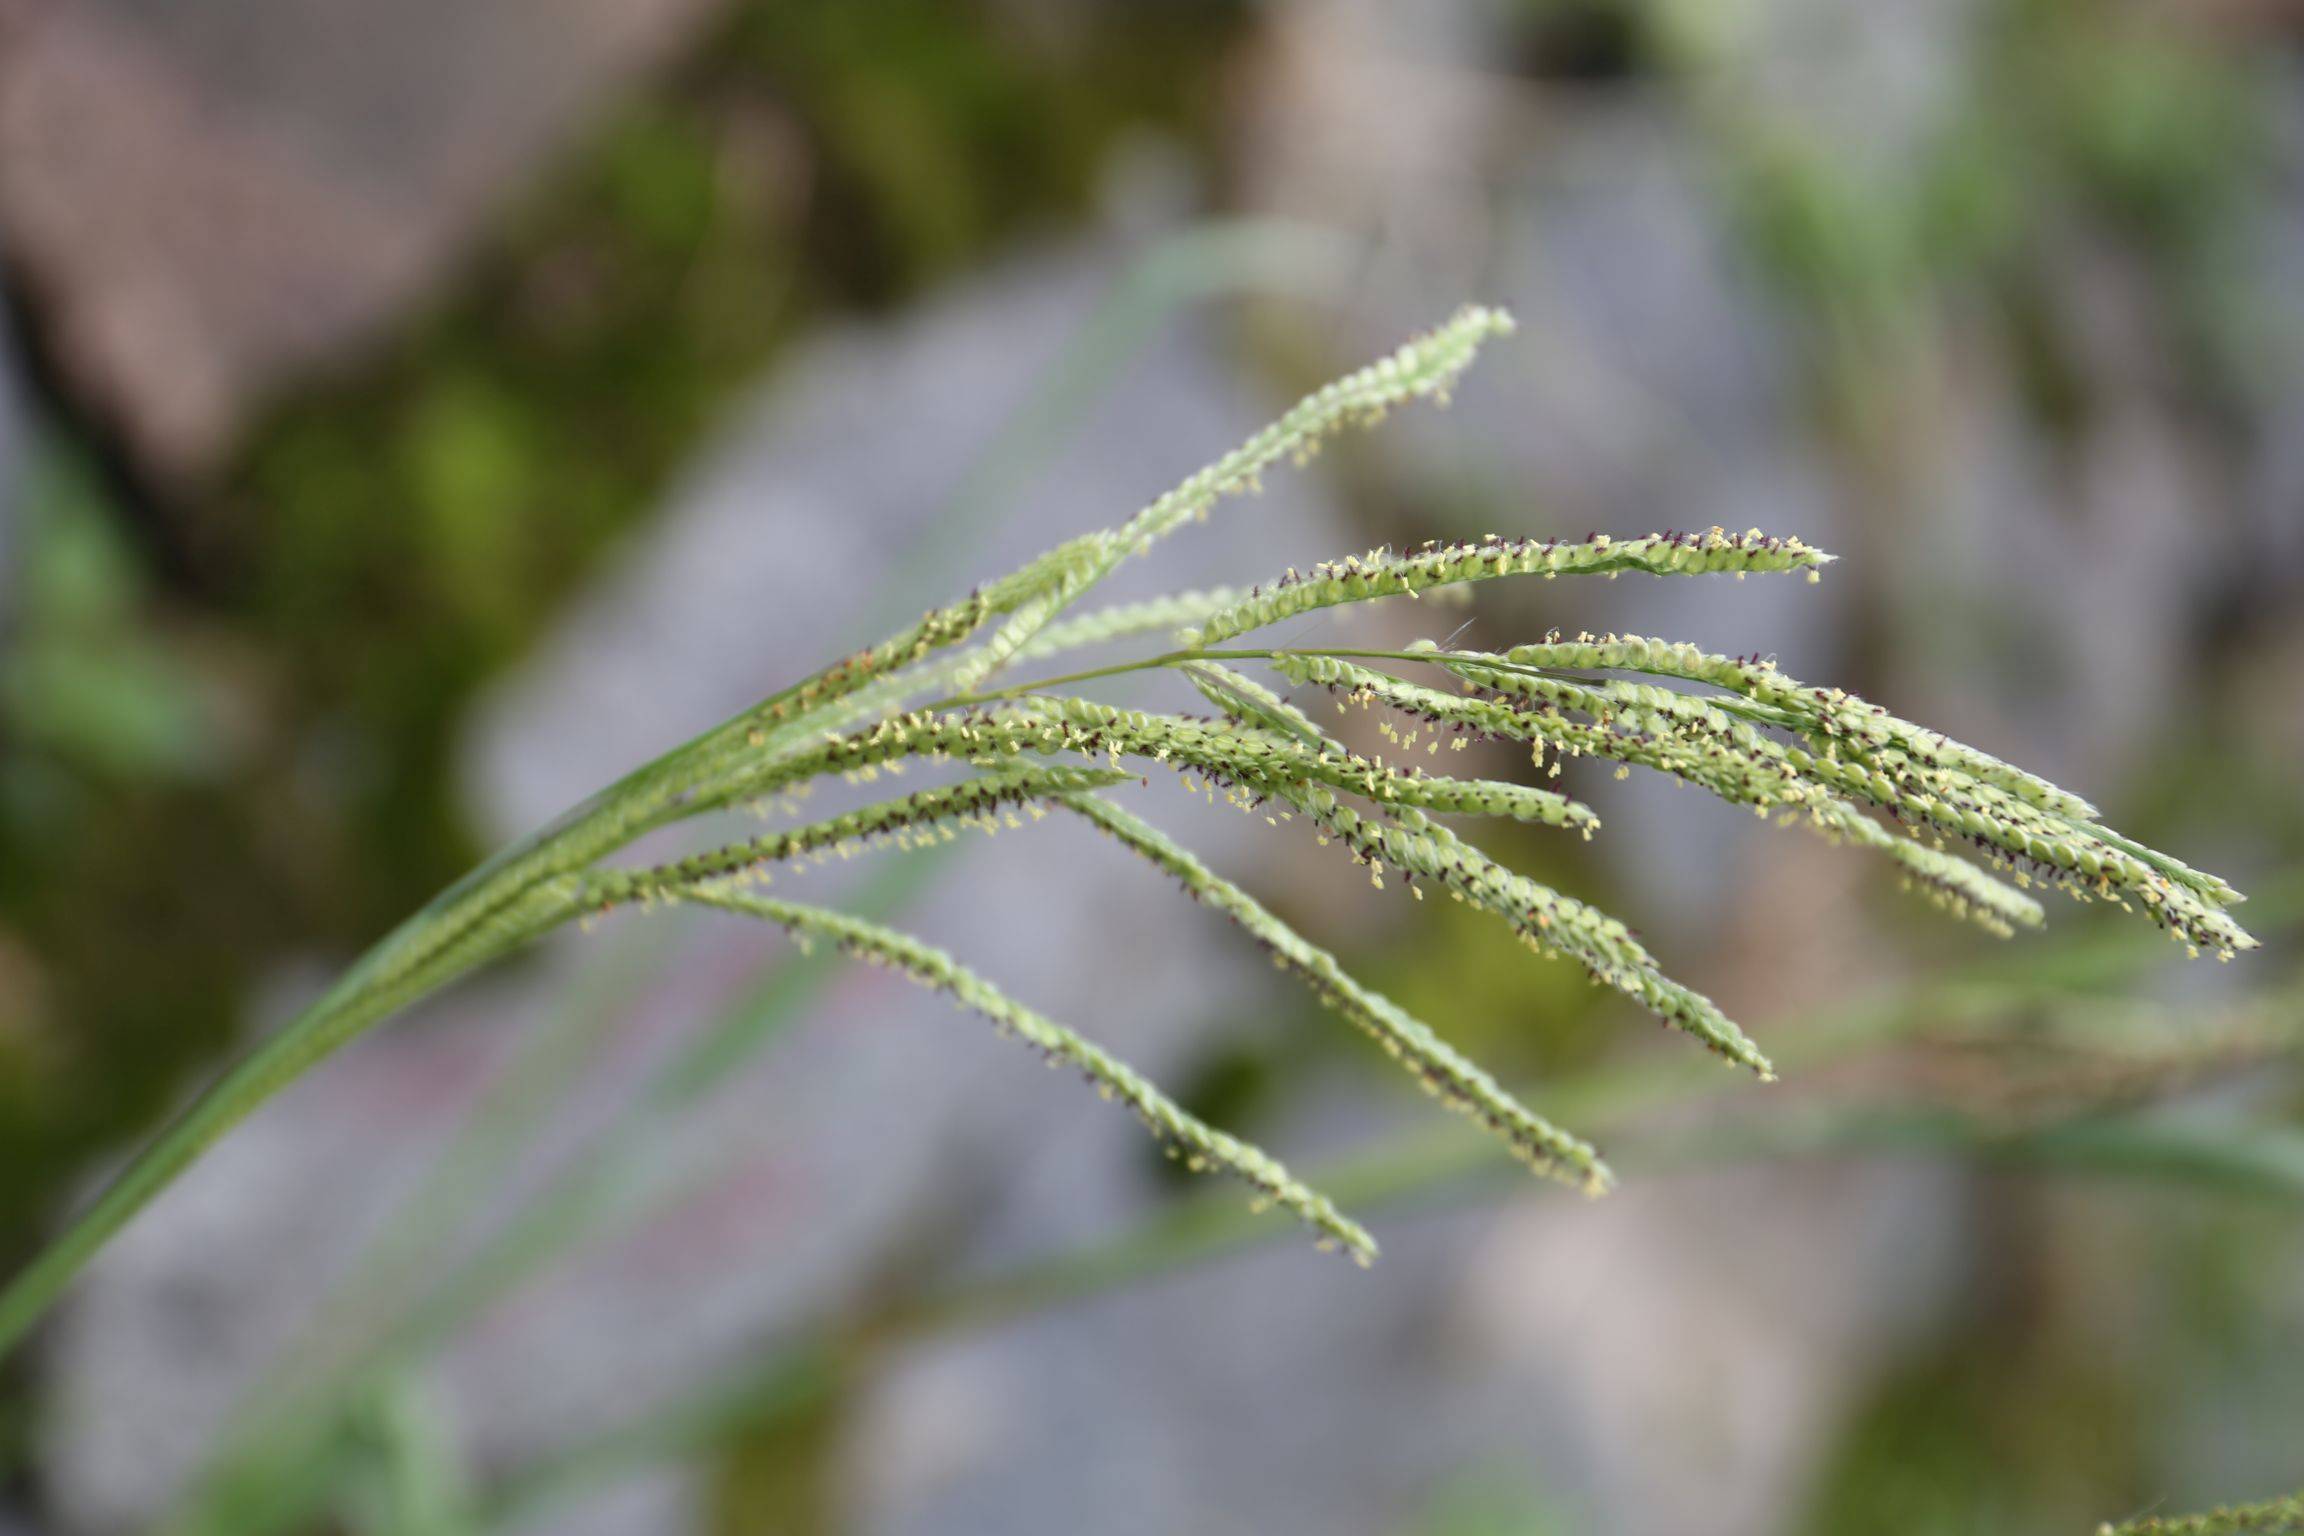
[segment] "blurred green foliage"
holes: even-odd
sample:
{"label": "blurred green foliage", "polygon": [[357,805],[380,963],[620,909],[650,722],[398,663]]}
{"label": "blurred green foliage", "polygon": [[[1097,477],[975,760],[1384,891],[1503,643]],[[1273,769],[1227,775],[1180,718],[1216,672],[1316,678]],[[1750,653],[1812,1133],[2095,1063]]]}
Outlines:
{"label": "blurred green foliage", "polygon": [[1575,1527],[1561,1515],[1524,1468],[1508,1465],[1470,1467],[1448,1478],[1433,1489],[1423,1510],[1403,1528],[1401,1536],[1567,1536]]}
{"label": "blurred green foliage", "polygon": [[1839,1446],[1803,1529],[1820,1536],[1860,1529],[1883,1536],[1967,1536],[1971,1532],[2019,1533],[2087,1530],[2093,1513],[2134,1504],[2142,1447],[2133,1382],[2089,1365],[2086,1358],[2037,1339],[2008,1333],[2004,1316],[1988,1312],[1926,1342],[1855,1407],[1842,1427]]}
{"label": "blurred green foliage", "polygon": [[21,552],[10,600],[14,626],[0,664],[0,703],[15,749],[0,765],[0,793],[8,796],[11,822],[87,813],[89,800],[108,786],[201,778],[219,766],[214,724],[202,716],[194,677],[144,625],[145,575],[112,519],[113,515],[86,467],[53,445],[28,476],[17,515]]}
{"label": "blurred green foliage", "polygon": [[272,932],[283,909],[278,895],[224,903],[192,870],[243,863],[269,843],[245,794],[226,774],[240,765],[233,734],[192,655],[195,630],[163,610],[88,465],[59,443],[46,446],[15,507],[18,540],[0,672],[0,1044],[0,1253],[14,1253],[29,1221],[81,1159],[125,1125],[143,1125],[160,1113],[173,1086],[172,1063],[221,1047],[237,1023],[238,953]]}
{"label": "blurred green foliage", "polygon": [[2169,340],[2206,385],[2228,388],[2251,343],[2234,308],[2233,246],[2265,168],[2263,95],[2241,55],[2146,9],[2092,0],[2004,0],[1986,11],[1948,111],[1901,158],[1851,157],[1828,137],[1745,100],[1711,103],[1731,213],[1748,252],[1795,324],[1804,330],[1814,406],[1847,431],[1880,418],[1879,393],[1906,387],[1914,349],[1943,344],[1948,321],[1992,315],[2043,429],[2067,432],[2087,403],[2088,367],[2074,352],[2070,264],[2077,248],[2124,250],[2171,300]]}

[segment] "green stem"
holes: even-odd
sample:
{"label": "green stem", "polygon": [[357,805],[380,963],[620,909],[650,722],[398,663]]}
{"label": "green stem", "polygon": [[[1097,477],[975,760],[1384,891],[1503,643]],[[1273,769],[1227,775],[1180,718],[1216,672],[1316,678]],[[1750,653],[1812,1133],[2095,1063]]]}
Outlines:
{"label": "green stem", "polygon": [[472,969],[513,950],[578,914],[578,883],[568,876],[644,834],[681,817],[694,766],[742,748],[763,713],[798,693],[806,681],[656,759],[473,870],[369,950],[326,993],[219,1078],[144,1148],[118,1177],[0,1293],[0,1357],[13,1349],[52,1307],[103,1246],[207,1149],[274,1094],[354,1038]]}
{"label": "green stem", "polygon": [[1068,685],[1202,661],[1242,660],[1269,661],[1288,656],[1391,659],[1428,662],[1437,659],[1439,653],[1346,649],[1184,648],[1147,658],[1038,679],[995,690],[951,695],[918,707],[928,711],[1010,700]]}
{"label": "green stem", "polygon": [[[547,884],[441,934],[418,918],[406,923],[310,1007],[231,1069],[167,1126],[105,1191],[0,1294],[0,1354],[10,1349],[37,1323],[103,1245],[223,1134],[303,1072],[369,1028],[475,966],[573,915],[565,893]],[[465,910],[454,906],[436,920],[450,922]]]}
{"label": "green stem", "polygon": [[[53,1306],[103,1246],[214,1143],[277,1092],[353,1039],[469,971],[515,949],[579,913],[575,872],[685,813],[690,786],[725,754],[746,750],[752,733],[812,678],[661,756],[478,867],[380,941],[315,1002],[218,1079],[142,1150],[129,1165],[0,1295],[0,1356],[13,1349]],[[1007,697],[1036,688],[1170,665],[1192,653],[1172,653],[984,696]]]}
{"label": "green stem", "polygon": [[995,690],[950,695],[918,706],[924,712],[1009,700],[1067,685],[1162,668],[1216,654],[1191,650],[1177,650],[1152,657],[1044,678]]}
{"label": "green stem", "polygon": [[[1412,651],[1341,647],[1309,648],[1185,648],[1142,659],[1048,677],[993,690],[952,695],[918,706],[923,712],[1010,700],[1069,685],[1200,661],[1272,661],[1290,657],[1382,660],[1433,665],[1454,661],[1474,662],[1494,670],[1569,680],[1574,676],[1556,669],[1511,662],[1496,657],[1435,650]],[[1735,713],[1737,700],[1706,695],[1705,701]],[[1761,723],[1782,723],[1773,719],[1761,718]]]}

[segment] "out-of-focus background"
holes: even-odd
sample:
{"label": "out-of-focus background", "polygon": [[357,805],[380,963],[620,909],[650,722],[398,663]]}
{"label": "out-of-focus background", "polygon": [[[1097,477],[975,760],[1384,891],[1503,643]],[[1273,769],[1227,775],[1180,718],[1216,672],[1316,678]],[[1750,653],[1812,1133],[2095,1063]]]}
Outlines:
{"label": "out-of-focus background", "polygon": [[[372,938],[487,850],[744,703],[1069,534],[1120,520],[1309,387],[1475,299],[1520,316],[1445,412],[1408,412],[1174,544],[1146,588],[1255,577],[1390,540],[1758,525],[1841,553],[1826,581],[1489,587],[1466,616],[1479,643],[1590,625],[1775,655],[2075,786],[2126,830],[2236,880],[2265,949],[2221,967],[2076,905],[2009,946],[1946,926],[1861,859],[1655,783],[1575,782],[1610,822],[1594,844],[1502,838],[1528,869],[1618,908],[1792,1068],[1773,1089],[1733,1080],[1454,905],[1383,898],[1302,840],[1146,791],[1147,810],[1616,1155],[1625,1187],[1595,1204],[1514,1178],[1210,917],[1088,835],[1053,827],[806,875],[825,894],[920,930],[1329,1182],[1372,1216],[1388,1256],[1365,1275],[1172,1180],[1131,1123],[933,1000],[704,918],[623,919],[482,978],[350,1050],[264,1111],[124,1235],[0,1388],[0,1532],[1624,1533],[2055,1533],[2304,1485],[2304,956],[2304,9],[2280,0],[1446,0],[1175,0],[15,0],[0,12],[0,1263],[12,1269],[139,1135]],[[1329,620],[1405,641],[1421,613]]]}

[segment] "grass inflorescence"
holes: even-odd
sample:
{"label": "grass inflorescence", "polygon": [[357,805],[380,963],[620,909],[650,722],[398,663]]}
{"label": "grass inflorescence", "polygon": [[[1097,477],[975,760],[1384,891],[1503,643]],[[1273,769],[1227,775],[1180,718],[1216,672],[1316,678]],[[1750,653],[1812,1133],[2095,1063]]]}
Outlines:
{"label": "grass inflorescence", "polygon": [[[2229,885],[2106,829],[2080,797],[1845,693],[1796,682],[1765,662],[1642,637],[1557,636],[1495,653],[1422,644],[1402,650],[1255,646],[1256,631],[1319,608],[1465,591],[1471,583],[1517,577],[1818,573],[1832,558],[1797,538],[1711,529],[1623,538],[1498,538],[1367,553],[1266,581],[1071,613],[1116,568],[1333,436],[1414,400],[1442,400],[1483,342],[1512,328],[1502,312],[1472,306],[1393,355],[1327,386],[1116,529],[1081,536],[773,696],[622,780],[476,871],[398,929],[167,1129],[0,1298],[0,1348],[29,1329],[106,1240],[231,1125],[337,1047],[461,975],[565,923],[629,905],[705,905],[822,942],[952,997],[1126,1105],[1190,1167],[1229,1173],[1363,1261],[1374,1239],[1265,1152],[1190,1115],[1122,1061],[915,937],[862,917],[763,895],[779,864],[946,841],[966,827],[1024,826],[1058,811],[1082,817],[1243,930],[1322,1002],[1537,1172],[1597,1194],[1613,1177],[1595,1148],[1516,1101],[1486,1071],[1107,792],[1159,774],[1293,828],[1359,863],[1373,885],[1468,902],[1541,954],[1564,959],[1731,1062],[1771,1077],[1768,1056],[1707,997],[1673,978],[1622,920],[1508,866],[1442,819],[1507,819],[1592,836],[1599,818],[1554,787],[1453,774],[1445,751],[1481,739],[1523,746],[1540,777],[1585,756],[1660,773],[1750,809],[1883,854],[1923,896],[1998,935],[2042,922],[2035,885],[2143,912],[2197,952],[2250,948]],[[779,804],[797,818],[807,790],[828,778],[866,784],[916,768],[957,779],[652,866],[618,863],[616,855],[652,831],[724,811]],[[1110,677],[1172,675],[1213,712],[1122,708],[1076,691]],[[1322,696],[1379,713],[1391,758],[1346,747],[1301,702]],[[1006,681],[1018,664],[1159,635],[1170,648],[1032,682]]]}

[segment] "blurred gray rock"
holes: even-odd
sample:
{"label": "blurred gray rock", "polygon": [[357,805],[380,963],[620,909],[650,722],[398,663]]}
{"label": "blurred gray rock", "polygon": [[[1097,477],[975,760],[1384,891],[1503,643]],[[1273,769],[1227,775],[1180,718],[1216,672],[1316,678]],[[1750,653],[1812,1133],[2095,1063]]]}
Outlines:
{"label": "blurred gray rock", "polygon": [[877,1394],[851,1445],[868,1530],[912,1536],[1089,1530],[1123,1536],[1172,1531],[1380,1534],[1426,1529],[1443,1496],[1475,1477],[1524,1492],[1556,1521],[1536,1528],[1626,1536],[1775,1533],[1805,1488],[1818,1441],[1870,1374],[1929,1321],[1958,1251],[1914,1252],[1909,1232],[1945,1218],[1956,1184],[1939,1170],[1876,1167],[1651,1177],[1599,1204],[1547,1193],[1498,1210],[1395,1218],[1379,1225],[1387,1256],[1365,1275],[1281,1246],[921,1352]]}
{"label": "blurred gray rock", "polygon": [[189,474],[210,464],[249,405],[371,335],[424,291],[507,193],[524,182],[605,97],[692,32],[719,0],[148,0],[52,0],[0,10],[0,239],[16,279],[37,302],[62,370],[153,470]]}

